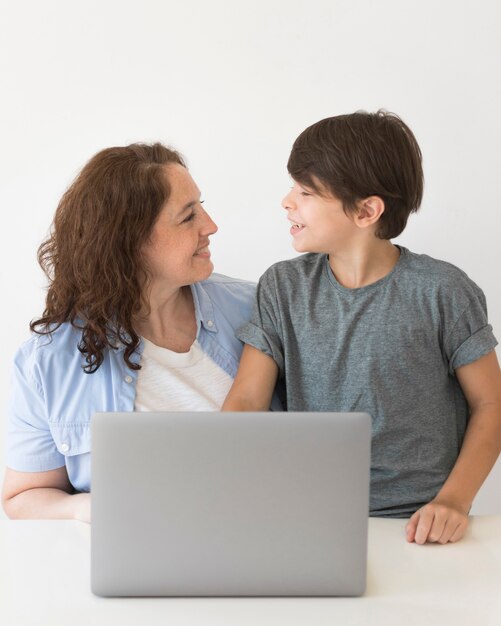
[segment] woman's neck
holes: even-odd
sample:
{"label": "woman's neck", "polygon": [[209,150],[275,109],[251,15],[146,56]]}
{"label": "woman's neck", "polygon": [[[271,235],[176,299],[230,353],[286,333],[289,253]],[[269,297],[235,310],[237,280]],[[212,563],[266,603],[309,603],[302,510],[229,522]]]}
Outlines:
{"label": "woman's neck", "polygon": [[176,352],[187,352],[195,341],[197,332],[195,309],[190,287],[187,286],[173,290],[151,290],[148,300],[150,312],[138,317],[134,325],[139,335],[158,346],[166,348]]}

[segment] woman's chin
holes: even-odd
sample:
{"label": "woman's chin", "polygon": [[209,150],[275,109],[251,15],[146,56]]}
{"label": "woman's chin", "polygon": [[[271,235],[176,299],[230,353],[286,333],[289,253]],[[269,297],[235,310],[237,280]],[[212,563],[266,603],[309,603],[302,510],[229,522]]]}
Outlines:
{"label": "woman's chin", "polygon": [[203,268],[200,268],[198,272],[196,273],[200,276],[197,278],[197,282],[205,280],[210,277],[214,270],[214,266],[211,260],[209,259],[205,259],[207,260],[204,260]]}

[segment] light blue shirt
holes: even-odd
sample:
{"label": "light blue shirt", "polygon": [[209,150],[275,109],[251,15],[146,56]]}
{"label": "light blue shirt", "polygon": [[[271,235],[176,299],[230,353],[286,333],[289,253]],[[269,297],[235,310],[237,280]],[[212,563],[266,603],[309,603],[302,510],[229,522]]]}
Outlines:
{"label": "light blue shirt", "polygon": [[[90,418],[95,412],[112,411],[133,411],[138,372],[127,367],[123,357],[124,346],[107,350],[102,364],[94,374],[86,374],[83,370],[84,360],[77,348],[82,333],[66,322],[52,334],[52,339],[34,334],[17,352],[14,359],[7,439],[6,464],[12,469],[23,472],[42,472],[66,466],[69,480],[77,491],[90,491],[90,455],[91,445]],[[204,352],[231,377],[235,377],[243,345],[234,335],[236,329],[249,319],[255,292],[255,284],[214,273],[208,280],[191,286],[194,302],[198,330],[197,339]],[[131,360],[140,363],[142,344]]]}

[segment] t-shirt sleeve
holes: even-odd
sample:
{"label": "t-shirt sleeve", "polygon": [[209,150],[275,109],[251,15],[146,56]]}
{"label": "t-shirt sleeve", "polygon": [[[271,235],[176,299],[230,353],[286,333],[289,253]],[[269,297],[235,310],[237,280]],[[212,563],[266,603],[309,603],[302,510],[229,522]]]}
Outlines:
{"label": "t-shirt sleeve", "polygon": [[467,301],[444,340],[445,351],[449,362],[449,370],[452,375],[458,367],[472,363],[493,350],[498,343],[493,333],[492,327],[488,322],[486,301],[483,293],[476,285],[472,284],[466,288]]}
{"label": "t-shirt sleeve", "polygon": [[252,346],[273,358],[279,369],[279,378],[284,377],[284,356],[280,318],[277,300],[277,294],[274,277],[270,269],[261,278],[258,285],[252,313],[250,320],[238,329],[236,336],[243,342]]}
{"label": "t-shirt sleeve", "polygon": [[30,341],[20,348],[15,356],[13,366],[11,378],[11,392],[8,410],[8,422],[6,446],[6,464],[9,468],[23,472],[34,472],[47,471],[61,467],[65,465],[65,457],[59,453],[49,428],[42,387],[36,375],[35,358],[36,346],[34,342]]}

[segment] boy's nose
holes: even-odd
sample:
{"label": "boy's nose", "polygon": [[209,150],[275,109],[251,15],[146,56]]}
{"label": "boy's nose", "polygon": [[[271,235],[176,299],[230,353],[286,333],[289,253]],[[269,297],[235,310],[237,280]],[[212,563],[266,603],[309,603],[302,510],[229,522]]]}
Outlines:
{"label": "boy's nose", "polygon": [[286,210],[287,210],[291,209],[293,204],[291,198],[291,191],[282,199],[281,206]]}

